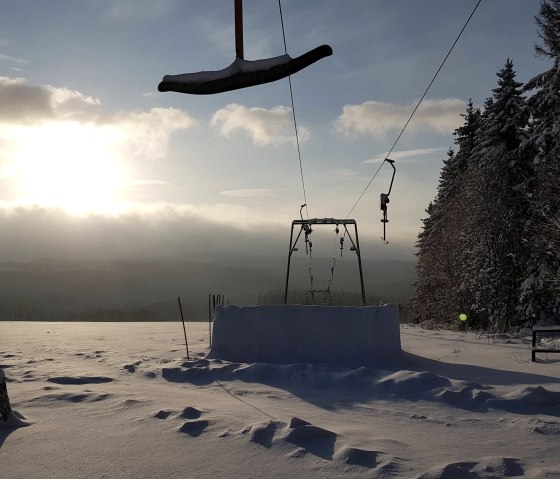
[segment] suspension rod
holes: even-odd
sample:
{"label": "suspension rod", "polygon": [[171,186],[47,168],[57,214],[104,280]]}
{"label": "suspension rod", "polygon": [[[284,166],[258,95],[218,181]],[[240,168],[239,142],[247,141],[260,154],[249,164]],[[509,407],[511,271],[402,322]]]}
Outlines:
{"label": "suspension rod", "polygon": [[242,0],[234,0],[235,27],[236,57],[240,59],[244,59],[243,29]]}

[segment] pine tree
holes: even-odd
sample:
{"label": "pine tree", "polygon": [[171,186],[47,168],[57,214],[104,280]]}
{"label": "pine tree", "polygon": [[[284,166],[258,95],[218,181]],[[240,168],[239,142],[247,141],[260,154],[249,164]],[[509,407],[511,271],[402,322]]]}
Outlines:
{"label": "pine tree", "polygon": [[[423,230],[419,234],[417,243],[418,253],[416,294],[413,303],[417,322],[428,322],[434,325],[442,325],[450,322],[453,309],[452,290],[452,261],[446,243],[446,230],[445,201],[444,196],[441,192],[441,183],[445,186],[444,173],[440,179],[440,189],[436,198],[425,211],[428,215],[423,221]],[[444,172],[447,165],[453,163],[454,157],[454,151],[448,150],[448,158],[444,163]]]}
{"label": "pine tree", "polygon": [[[535,46],[536,54],[553,61],[553,67],[522,86],[517,80],[512,61],[508,59],[503,69],[498,72],[498,85],[480,113],[469,103],[464,125],[455,131],[458,153],[450,151],[442,169],[436,198],[428,207],[423,229],[418,238],[418,281],[414,303],[417,321],[431,320],[439,324],[450,323],[457,311],[468,312],[471,323],[481,327],[502,330],[520,325],[527,320],[551,319],[560,322],[560,0],[543,0],[536,20],[542,44]],[[523,92],[531,92],[532,96],[526,101]]]}
{"label": "pine tree", "polygon": [[522,84],[516,81],[512,61],[508,59],[503,69],[498,72],[498,87],[494,89],[491,99],[487,101],[473,152],[473,159],[467,180],[471,211],[467,221],[469,229],[468,245],[463,261],[470,270],[466,282],[473,296],[472,311],[482,324],[498,330],[507,329],[516,324],[516,310],[526,256],[521,240],[528,210],[526,197],[519,191],[519,185],[525,181],[528,159],[523,153],[522,147],[526,142],[527,109],[521,91]]}
{"label": "pine tree", "polygon": [[521,240],[528,209],[527,198],[519,188],[526,181],[528,161],[521,148],[526,142],[527,109],[521,91],[522,84],[516,81],[512,62],[508,59],[504,67],[498,74],[498,86],[486,103],[482,113],[469,102],[462,126],[456,130],[457,154],[450,153],[442,168],[437,197],[427,211],[430,216],[424,220],[424,230],[419,236],[418,282],[415,303],[418,319],[425,319],[427,313],[433,315],[431,319],[439,323],[453,323],[460,312],[467,312],[473,324],[485,328],[506,329],[516,323],[515,316],[526,256]]}
{"label": "pine tree", "polygon": [[530,200],[531,215],[524,240],[531,252],[525,273],[526,277],[520,296],[519,312],[522,316],[533,323],[541,319],[550,319],[560,322],[560,144],[559,140],[560,130],[560,0],[542,1],[536,21],[542,43],[534,47],[537,55],[553,61],[553,67],[527,82],[525,89],[535,93],[528,99],[528,107],[531,117],[529,132],[529,139],[526,149],[533,158],[533,176],[524,186],[525,193]]}
{"label": "pine tree", "polygon": [[417,267],[418,279],[415,296],[413,302],[416,320],[420,322],[428,321],[440,325],[449,325],[456,321],[459,314],[463,310],[461,296],[462,277],[460,267],[461,255],[466,233],[463,222],[466,206],[464,198],[465,183],[464,179],[471,151],[474,145],[474,135],[478,128],[480,113],[469,99],[466,114],[462,115],[466,123],[455,132],[457,137],[456,144],[460,146],[457,155],[450,149],[442,167],[436,199],[427,208],[428,217],[423,220],[423,230],[419,235],[417,244],[418,250],[418,262]]}
{"label": "pine tree", "polygon": [[428,216],[422,220],[423,224],[422,230],[418,236],[418,240],[416,245],[418,249],[417,277],[416,290],[415,295],[412,301],[414,312],[416,322],[424,322],[433,321],[437,323],[441,322],[440,314],[441,310],[438,299],[442,291],[440,284],[437,262],[438,253],[436,249],[437,241],[434,234],[434,227],[437,211],[433,201],[430,203],[425,211]]}

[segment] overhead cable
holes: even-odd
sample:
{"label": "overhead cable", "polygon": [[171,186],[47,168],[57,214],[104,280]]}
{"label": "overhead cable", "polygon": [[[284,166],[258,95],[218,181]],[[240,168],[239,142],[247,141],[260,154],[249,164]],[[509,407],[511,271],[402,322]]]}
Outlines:
{"label": "overhead cable", "polygon": [[431,87],[442,69],[448,58],[458,42],[469,23],[482,1],[483,0],[478,0],[478,1],[449,50],[440,65],[411,114],[390,149],[385,158],[363,191],[346,216],[347,219],[360,201],[391,154],[419,107]]}
{"label": "overhead cable", "polygon": [[[291,81],[291,76],[288,76],[289,87],[291,102],[292,110],[292,114],[294,126],[296,141],[300,170],[301,180],[303,193],[304,203],[306,209],[306,213],[307,219],[309,219],[309,215],[305,184],[303,171],[302,160],[298,131],[296,117],[293,94],[292,86]],[[279,8],[282,31],[285,54],[287,55],[286,39],[283,18],[281,3],[281,0],[278,0],[278,4]]]}

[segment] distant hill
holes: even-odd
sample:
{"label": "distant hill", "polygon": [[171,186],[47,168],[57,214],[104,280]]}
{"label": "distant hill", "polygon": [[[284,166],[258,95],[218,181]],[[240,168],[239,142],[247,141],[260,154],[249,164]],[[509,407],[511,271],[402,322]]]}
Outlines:
{"label": "distant hill", "polygon": [[[177,259],[154,259],[127,261],[75,261],[41,260],[17,263],[0,262],[0,320],[48,320],[55,321],[82,320],[117,321],[140,320],[178,320],[177,296],[181,296],[184,312],[189,320],[206,320],[208,313],[208,293],[222,293],[231,304],[245,305],[254,304],[271,292],[283,295],[286,278],[286,259],[263,257],[235,257],[208,262]],[[407,303],[412,293],[415,280],[415,263],[410,261],[366,261],[363,265],[365,286],[369,303],[386,302]],[[300,295],[310,288],[309,269],[311,265],[315,289],[325,289],[331,277],[332,259],[315,258],[311,264],[307,259],[297,259],[292,262],[290,281],[290,297]],[[357,261],[353,258],[336,262],[330,290],[348,298],[354,294],[359,299],[360,288]]]}

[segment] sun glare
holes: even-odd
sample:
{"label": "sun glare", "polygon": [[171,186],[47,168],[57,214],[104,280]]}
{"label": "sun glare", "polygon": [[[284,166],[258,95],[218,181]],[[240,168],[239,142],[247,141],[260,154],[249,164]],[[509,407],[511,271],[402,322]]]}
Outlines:
{"label": "sun glare", "polygon": [[118,208],[120,191],[125,180],[124,167],[118,157],[118,149],[119,133],[115,128],[75,122],[53,122],[40,127],[23,129],[20,133],[15,159],[14,171],[21,202],[46,207],[58,207],[74,213],[99,212],[113,212]]}

